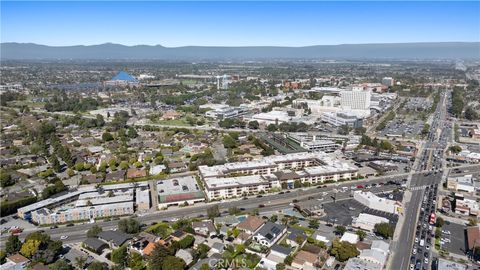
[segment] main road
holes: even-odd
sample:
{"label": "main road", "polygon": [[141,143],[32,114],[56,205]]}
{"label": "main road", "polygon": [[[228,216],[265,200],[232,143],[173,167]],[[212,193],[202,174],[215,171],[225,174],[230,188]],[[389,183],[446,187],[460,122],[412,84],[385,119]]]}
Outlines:
{"label": "main road", "polygon": [[[196,217],[205,216],[207,209],[217,204],[222,213],[227,212],[229,208],[234,207],[240,208],[246,211],[254,209],[258,209],[262,211],[272,211],[284,209],[290,205],[295,200],[299,201],[323,198],[322,203],[330,202],[330,197],[327,195],[322,195],[325,191],[332,196],[336,193],[336,201],[351,197],[349,192],[335,192],[343,187],[347,187],[379,183],[386,183],[389,181],[400,181],[406,178],[408,174],[404,173],[389,176],[385,176],[361,180],[356,180],[335,184],[331,184],[325,187],[318,186],[309,188],[299,189],[273,194],[268,194],[261,196],[217,202],[201,203],[192,206],[182,207],[175,207],[170,209],[142,214],[137,216],[138,221],[146,224],[179,218]],[[52,229],[39,227],[38,230],[44,230],[54,239],[60,239],[61,235],[69,237],[62,242],[67,243],[73,243],[83,241],[86,237],[86,231],[96,224],[87,223],[82,224],[76,224],[70,227],[63,226]],[[100,221],[95,222],[105,230],[117,227],[118,220],[112,220],[110,221]],[[395,185],[384,185],[380,187],[373,187],[369,190],[376,193],[391,191],[398,187]],[[4,235],[0,237],[0,246],[1,248],[4,244],[9,235]],[[35,230],[24,231],[20,236],[22,239]],[[259,208],[260,205],[264,205],[264,207]]]}

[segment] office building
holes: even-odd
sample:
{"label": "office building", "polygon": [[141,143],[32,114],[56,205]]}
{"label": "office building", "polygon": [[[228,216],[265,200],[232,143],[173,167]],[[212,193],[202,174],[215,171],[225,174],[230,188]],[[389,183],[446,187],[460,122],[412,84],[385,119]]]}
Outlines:
{"label": "office building", "polygon": [[353,196],[355,200],[368,207],[372,209],[388,213],[399,214],[403,212],[403,206],[400,202],[379,197],[376,195],[370,192],[359,191],[355,191]]}

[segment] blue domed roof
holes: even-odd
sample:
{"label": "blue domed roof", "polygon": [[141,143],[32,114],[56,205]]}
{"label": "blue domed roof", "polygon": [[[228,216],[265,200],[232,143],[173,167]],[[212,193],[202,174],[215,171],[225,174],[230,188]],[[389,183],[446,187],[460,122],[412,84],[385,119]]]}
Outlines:
{"label": "blue domed roof", "polygon": [[112,81],[121,81],[136,82],[137,80],[132,76],[126,72],[124,71],[120,71],[117,75],[112,78]]}

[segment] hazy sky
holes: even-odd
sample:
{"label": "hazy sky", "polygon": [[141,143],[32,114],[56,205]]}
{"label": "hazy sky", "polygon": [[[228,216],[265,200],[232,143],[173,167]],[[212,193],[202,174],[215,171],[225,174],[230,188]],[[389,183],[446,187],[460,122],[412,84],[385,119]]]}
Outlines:
{"label": "hazy sky", "polygon": [[76,2],[43,2],[7,1],[1,0],[1,42],[29,42],[50,45],[88,45],[110,42],[131,45],[143,44],[168,46],[205,45],[230,46],[261,45],[298,46],[334,44],[459,41],[480,41],[480,2],[317,2],[136,2],[116,1],[100,2],[96,1]]}

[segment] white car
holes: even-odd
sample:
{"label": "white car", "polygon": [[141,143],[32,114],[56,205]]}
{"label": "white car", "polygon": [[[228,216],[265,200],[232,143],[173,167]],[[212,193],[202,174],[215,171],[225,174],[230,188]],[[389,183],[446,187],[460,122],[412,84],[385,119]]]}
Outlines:
{"label": "white car", "polygon": [[62,240],[64,240],[68,238],[68,236],[64,235],[63,235],[59,238]]}
{"label": "white car", "polygon": [[428,244],[426,247],[426,250],[429,250],[430,248],[430,246]]}
{"label": "white car", "polygon": [[428,264],[429,261],[428,257],[425,257],[424,262],[426,264]]}
{"label": "white car", "polygon": [[412,250],[412,254],[415,255],[417,254],[417,250],[415,248]]}
{"label": "white car", "polygon": [[419,241],[419,239],[417,238],[415,238],[415,243],[418,243]]}

